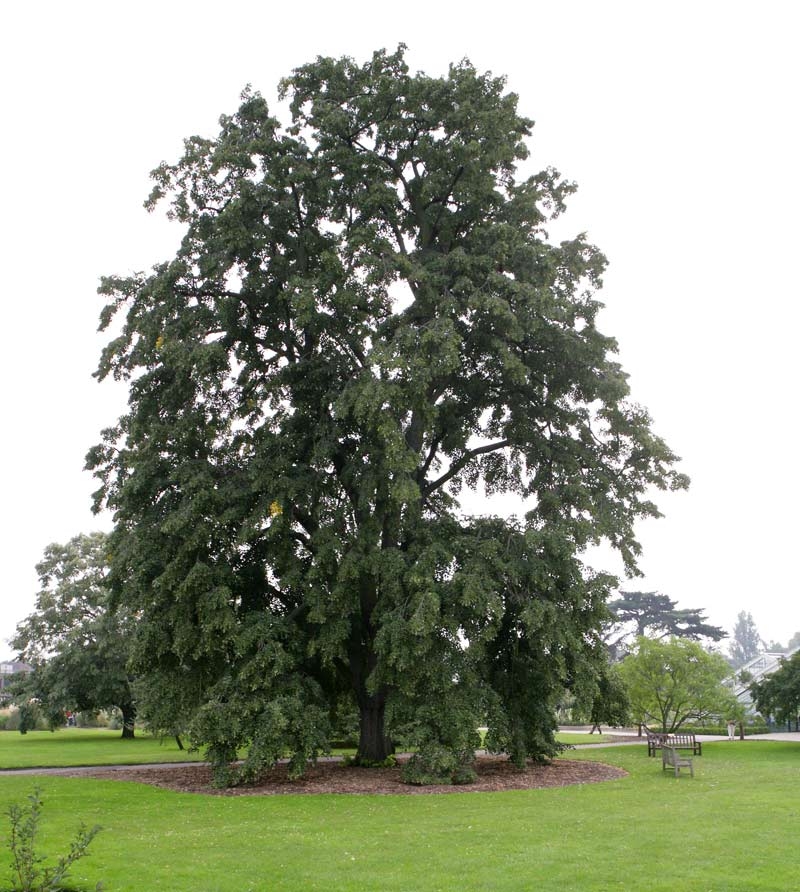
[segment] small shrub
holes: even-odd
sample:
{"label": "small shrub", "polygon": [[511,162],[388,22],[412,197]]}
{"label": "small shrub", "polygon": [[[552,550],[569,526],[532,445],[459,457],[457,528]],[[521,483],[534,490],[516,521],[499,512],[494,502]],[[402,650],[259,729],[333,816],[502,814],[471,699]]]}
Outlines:
{"label": "small shrub", "polygon": [[473,766],[468,764],[464,764],[457,767],[452,776],[452,783],[455,785],[468,785],[476,782],[477,778],[477,774]]}
{"label": "small shrub", "polygon": [[440,745],[434,744],[427,744],[408,761],[403,770],[403,779],[407,784],[419,785],[451,784],[455,772],[458,767],[458,758],[453,752]]}
{"label": "small shrub", "polygon": [[[22,806],[14,804],[7,810],[11,826],[8,844],[11,852],[12,889],[16,892],[62,892],[70,868],[79,859],[85,856],[89,845],[100,829],[99,825],[89,828],[81,824],[67,854],[60,857],[54,866],[42,867],[44,858],[36,852],[35,846],[41,817],[42,803],[39,788],[27,797],[27,805]],[[95,892],[103,888],[99,882],[95,888]]]}

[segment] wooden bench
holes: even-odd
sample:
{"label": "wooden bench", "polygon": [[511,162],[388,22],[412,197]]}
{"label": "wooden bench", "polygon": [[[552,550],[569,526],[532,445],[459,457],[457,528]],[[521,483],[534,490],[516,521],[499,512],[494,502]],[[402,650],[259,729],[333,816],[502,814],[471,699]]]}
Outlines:
{"label": "wooden bench", "polygon": [[692,754],[698,756],[702,755],[702,743],[696,739],[695,735],[686,733],[677,733],[666,736],[664,743],[676,749],[692,749]]}
{"label": "wooden bench", "polygon": [[662,749],[665,744],[679,750],[691,750],[693,755],[702,756],[702,743],[696,739],[695,734],[682,733],[668,734],[653,732],[645,729],[647,734],[648,756],[655,756],[656,750]]}
{"label": "wooden bench", "polygon": [[689,768],[691,776],[693,777],[693,760],[688,756],[681,755],[675,747],[663,743],[661,747],[662,757],[662,770],[666,770],[670,767],[674,769],[675,777],[678,777],[681,768]]}
{"label": "wooden bench", "polygon": [[662,733],[651,732],[649,729],[645,729],[647,738],[648,756],[655,756],[656,750],[660,749],[667,735]]}

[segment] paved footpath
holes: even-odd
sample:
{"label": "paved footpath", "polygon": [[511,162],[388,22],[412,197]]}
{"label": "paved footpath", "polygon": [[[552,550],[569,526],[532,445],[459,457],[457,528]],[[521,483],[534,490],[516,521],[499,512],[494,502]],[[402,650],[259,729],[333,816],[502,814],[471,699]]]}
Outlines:
{"label": "paved footpath", "polygon": [[[595,748],[634,744],[646,744],[646,738],[638,735],[637,729],[626,729],[606,728],[604,733],[615,737],[617,740],[607,743],[595,743],[575,744],[575,748]],[[781,741],[800,743],[800,732],[774,732],[769,734],[747,735],[744,742],[752,740]],[[728,741],[727,735],[697,734],[696,738],[702,742],[709,741]],[[560,729],[566,731],[588,731],[588,726],[584,729],[566,728]],[[733,742],[740,742],[738,735]],[[624,741],[618,738],[626,738]]]}

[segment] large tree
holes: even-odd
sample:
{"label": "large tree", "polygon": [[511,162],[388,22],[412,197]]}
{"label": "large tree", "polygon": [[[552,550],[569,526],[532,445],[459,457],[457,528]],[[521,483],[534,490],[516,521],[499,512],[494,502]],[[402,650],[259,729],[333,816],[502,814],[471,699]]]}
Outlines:
{"label": "large tree", "polygon": [[607,627],[606,638],[612,658],[618,659],[625,655],[633,641],[642,636],[663,639],[674,636],[691,640],[709,639],[717,642],[728,634],[721,628],[708,624],[703,609],[693,608],[678,608],[676,601],[664,594],[656,592],[620,591],[617,597],[611,600],[608,605],[612,618]]}
{"label": "large tree", "polygon": [[[88,458],[102,482],[96,504],[115,512],[112,580],[118,601],[138,613],[134,658],[138,671],[192,680],[198,710],[192,732],[219,767],[249,744],[248,770],[255,771],[289,749],[296,771],[327,742],[332,705],[351,696],[360,713],[360,759],[381,760],[392,750],[391,735],[401,728],[422,746],[469,753],[477,724],[488,716],[492,745],[520,759],[555,752],[553,709],[564,687],[593,684],[610,578],[587,571],[578,559],[585,546],[607,539],[635,571],[635,519],[658,514],[651,490],[686,486],[644,409],[629,401],[626,377],[613,357],[616,343],[596,328],[597,289],[606,260],[583,236],[553,245],[545,230],[574,188],[551,169],[517,180],[531,127],[502,81],[461,62],[444,77],[410,74],[401,49],[361,64],[321,57],[281,83],[292,121],[282,127],[260,95],[249,91],[214,139],[191,137],[179,162],[158,167],[150,207],[164,199],[186,232],[176,256],[147,274],[103,280],[104,326],[125,312],[122,328],[103,353],[99,374],[130,381],[129,409]],[[459,500],[469,490],[490,496],[511,492],[527,501],[525,520],[468,515]]]}
{"label": "large tree", "polygon": [[122,737],[133,737],[136,712],[131,680],[127,668],[131,624],[128,612],[122,609],[112,615],[108,609],[109,592],[106,585],[109,556],[108,534],[98,533],[77,535],[64,544],[53,543],[46,548],[41,562],[36,567],[41,587],[36,599],[34,612],[19,624],[11,644],[33,669],[17,685],[17,698],[38,700],[51,719],[67,710],[92,711],[115,708],[122,714]]}
{"label": "large tree", "polygon": [[705,651],[698,642],[674,637],[663,641],[640,636],[633,652],[622,661],[619,670],[629,696],[634,719],[643,724],[656,724],[662,732],[676,732],[686,721],[728,717],[737,713],[736,701],[730,688],[723,683],[730,673],[730,666],[722,655]]}

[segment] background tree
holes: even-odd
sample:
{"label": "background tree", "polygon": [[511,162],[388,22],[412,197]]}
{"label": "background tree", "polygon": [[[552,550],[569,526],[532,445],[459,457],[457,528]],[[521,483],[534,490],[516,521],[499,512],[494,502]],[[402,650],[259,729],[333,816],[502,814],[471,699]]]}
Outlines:
{"label": "background tree", "polygon": [[765,646],[766,651],[770,653],[785,653],[787,650],[787,646],[773,639],[772,638]]}
{"label": "background tree", "polygon": [[[606,260],[582,237],[552,245],[545,230],[574,188],[550,168],[518,182],[516,173],[531,127],[502,81],[461,62],[442,78],[408,74],[402,48],[364,63],[324,58],[296,70],[280,87],[290,104],[291,124],[283,128],[260,95],[246,91],[237,114],[222,117],[219,137],[189,139],[182,159],[157,168],[150,206],[165,198],[186,232],[177,256],[146,275],[104,279],[104,326],[125,312],[123,331],[105,349],[98,373],[130,381],[129,410],[88,457],[102,484],[95,504],[115,512],[112,576],[116,602],[137,612],[133,659],[138,673],[193,678],[193,740],[206,746],[222,781],[238,747],[250,746],[244,774],[255,772],[289,750],[294,773],[330,740],[332,705],[350,697],[360,715],[359,759],[379,762],[392,750],[392,727],[413,727],[423,750],[469,753],[482,717],[489,715],[491,744],[520,760],[555,753],[553,708],[563,689],[594,673],[610,577],[585,571],[578,556],[588,544],[608,539],[633,573],[638,550],[633,521],[659,513],[647,493],[687,485],[644,410],[628,401],[627,379],[612,355],[617,345],[596,328],[596,289]],[[519,494],[530,506],[524,521],[468,516],[458,501],[463,490]]]}
{"label": "background tree", "polygon": [[20,702],[34,698],[51,722],[57,722],[65,710],[88,711],[115,708],[121,712],[123,726],[122,737],[134,737],[135,705],[127,666],[131,628],[123,609],[113,616],[109,613],[106,580],[109,555],[108,535],[99,533],[75,536],[65,544],[51,544],[45,550],[43,559],[36,567],[41,587],[36,599],[34,612],[19,624],[11,643],[33,670],[15,686],[15,698]]}
{"label": "background tree", "polygon": [[790,723],[794,721],[797,729],[800,713],[800,650],[787,659],[782,659],[780,667],[772,674],[751,686],[750,691],[757,709],[765,717],[774,716],[777,721]]}
{"label": "background tree", "polygon": [[619,596],[608,603],[613,622],[608,625],[605,636],[612,658],[619,659],[628,651],[631,642],[642,636],[659,639],[678,637],[694,640],[707,639],[718,641],[727,636],[722,628],[708,624],[705,618],[705,611],[698,609],[680,609],[674,600],[659,592],[628,592],[620,591]]}
{"label": "background tree", "polygon": [[596,694],[593,698],[590,713],[590,719],[592,723],[592,734],[595,728],[602,734],[602,725],[621,726],[626,725],[631,715],[631,703],[627,687],[620,673],[618,665],[609,665],[605,671],[601,673],[598,679]]}
{"label": "background tree", "polygon": [[730,662],[734,669],[738,669],[757,656],[765,649],[765,645],[759,633],[751,613],[742,611],[738,614],[736,623],[734,627],[732,640],[729,644],[729,656]]}
{"label": "background tree", "polygon": [[787,644],[787,651],[790,652],[800,647],[800,631],[797,631],[792,635]]}
{"label": "background tree", "polygon": [[730,672],[730,666],[722,655],[706,652],[698,642],[674,637],[664,641],[640,636],[633,651],[618,667],[628,692],[634,719],[643,724],[655,723],[662,732],[675,732],[688,720],[700,721],[713,717],[725,717],[735,709],[735,699],[729,688],[722,683]]}

